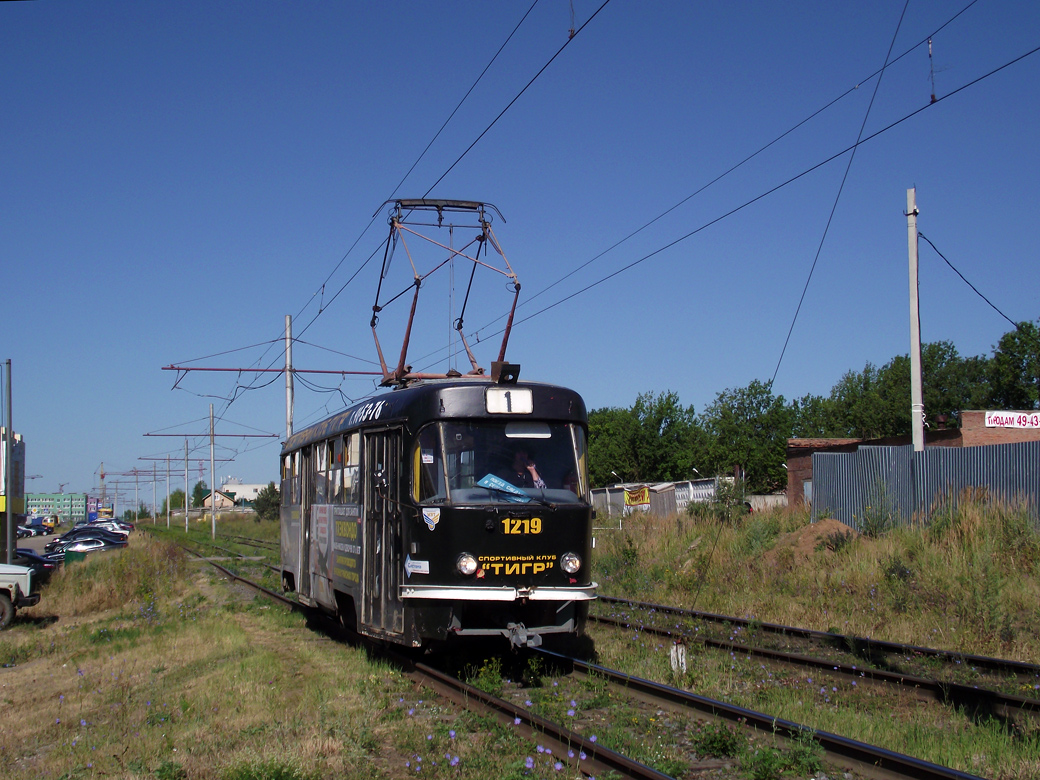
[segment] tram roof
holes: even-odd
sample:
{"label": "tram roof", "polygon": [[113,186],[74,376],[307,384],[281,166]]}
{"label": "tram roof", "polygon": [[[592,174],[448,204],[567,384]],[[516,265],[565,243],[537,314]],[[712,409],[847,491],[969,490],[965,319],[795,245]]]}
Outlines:
{"label": "tram roof", "polygon": [[[283,445],[282,452],[288,452],[344,432],[402,422],[413,431],[423,424],[439,419],[505,419],[516,418],[587,423],[587,411],[584,401],[576,391],[556,385],[536,382],[496,383],[487,378],[421,380],[360,402],[322,421],[295,433]],[[488,388],[531,390],[532,412],[523,414],[507,414],[488,412],[486,397]]]}

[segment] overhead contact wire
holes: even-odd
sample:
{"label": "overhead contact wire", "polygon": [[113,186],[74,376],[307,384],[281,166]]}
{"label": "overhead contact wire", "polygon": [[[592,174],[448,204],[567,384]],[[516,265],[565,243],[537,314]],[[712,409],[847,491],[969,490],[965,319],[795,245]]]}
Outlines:
{"label": "overhead contact wire", "polygon": [[918,236],[926,242],[969,287],[992,308],[1019,331],[1020,326],[1005,314],[984,295],[969,281],[964,276],[937,248],[932,241],[927,238],[923,233],[918,232]]}
{"label": "overhead contact wire", "polygon": [[[322,296],[317,313],[297,335],[303,335],[368,264],[371,260],[378,248],[369,257],[351,276],[327,302],[324,298],[325,287],[356,247],[375,221],[375,216],[368,223],[318,289],[297,313],[296,317],[300,317],[318,294]],[[535,0],[489,62],[424,149],[392,192],[391,199],[396,193],[470,95],[540,0]],[[238,389],[242,386],[237,385],[231,397],[220,397],[227,402],[222,412],[223,414],[239,396]],[[243,388],[243,390],[261,389],[271,383],[258,386],[253,385]],[[256,360],[258,366],[270,349],[270,348]],[[273,366],[274,360],[267,367]],[[278,341],[273,340],[272,345]]]}
{"label": "overhead contact wire", "polygon": [[819,259],[842,193],[846,183],[868,120],[873,105],[880,87],[884,72],[888,66],[897,36],[910,1],[906,0],[905,4],[885,58],[885,63],[880,72],[873,92],[858,133],[856,143],[852,150],[842,179],[837,192],[804,287],[797,306],[775,369],[769,384],[771,388],[779,370],[796,323],[810,283]]}
{"label": "overhead contact wire", "polygon": [[[585,293],[635,267],[697,234],[741,211],[848,153],[858,146],[869,142],[929,109],[1040,51],[1038,46],[1001,65],[937,99],[907,114],[884,127],[767,190],[652,251],[574,292],[514,322],[514,326],[524,323]],[[491,335],[501,334],[501,329]]]}

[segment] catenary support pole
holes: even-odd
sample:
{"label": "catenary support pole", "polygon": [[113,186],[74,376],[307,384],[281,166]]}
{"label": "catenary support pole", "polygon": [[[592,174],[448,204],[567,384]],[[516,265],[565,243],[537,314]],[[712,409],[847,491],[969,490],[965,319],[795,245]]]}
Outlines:
{"label": "catenary support pole", "polygon": [[911,416],[913,451],[918,452],[924,451],[924,415],[921,346],[919,302],[918,247],[916,193],[915,187],[907,190],[907,208],[906,212],[908,229],[910,313]]}
{"label": "catenary support pole", "polygon": [[211,483],[211,538],[215,540],[216,522],[216,500],[215,477],[214,433],[213,404],[210,404],[210,427]]}
{"label": "catenary support pole", "polygon": [[188,490],[189,478],[188,445],[187,437],[185,437],[184,446],[184,460],[185,492],[184,499],[185,521],[185,533],[187,534],[189,530],[189,494]]}
{"label": "catenary support pole", "polygon": [[291,315],[286,315],[285,320],[285,363],[286,385],[286,440],[292,435],[293,429],[293,379],[292,356],[292,319]]}

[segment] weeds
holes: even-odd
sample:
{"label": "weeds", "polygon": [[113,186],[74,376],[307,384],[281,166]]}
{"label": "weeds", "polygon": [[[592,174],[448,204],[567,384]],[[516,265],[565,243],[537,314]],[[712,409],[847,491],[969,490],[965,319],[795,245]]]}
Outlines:
{"label": "weeds", "polygon": [[836,531],[826,535],[818,541],[815,547],[817,551],[825,549],[835,553],[840,553],[849,550],[855,538],[855,534],[851,531]]}
{"label": "weeds", "polygon": [[478,668],[471,665],[466,668],[466,679],[469,684],[491,695],[500,695],[504,684],[502,669],[502,662],[500,658],[494,657],[487,660]]}
{"label": "weeds", "polygon": [[748,738],[728,724],[721,722],[712,722],[703,725],[697,734],[692,739],[693,746],[699,756],[709,758],[730,758],[738,756],[746,748]]}

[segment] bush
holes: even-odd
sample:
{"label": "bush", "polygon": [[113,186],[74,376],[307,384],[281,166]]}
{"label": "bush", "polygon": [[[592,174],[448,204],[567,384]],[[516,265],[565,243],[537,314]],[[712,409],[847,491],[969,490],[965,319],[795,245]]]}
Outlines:
{"label": "bush", "polygon": [[257,522],[270,521],[278,521],[280,512],[281,499],[279,491],[271,481],[268,486],[260,490],[254,502],[254,507]]}

